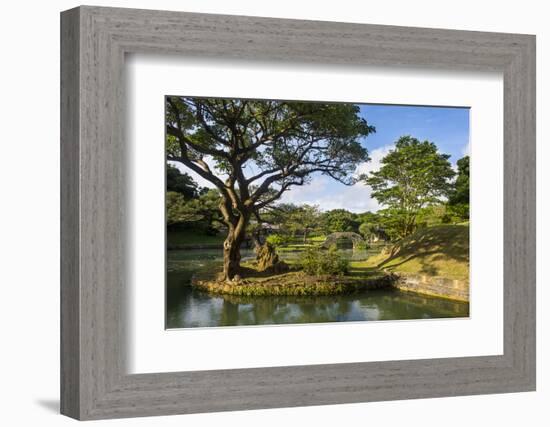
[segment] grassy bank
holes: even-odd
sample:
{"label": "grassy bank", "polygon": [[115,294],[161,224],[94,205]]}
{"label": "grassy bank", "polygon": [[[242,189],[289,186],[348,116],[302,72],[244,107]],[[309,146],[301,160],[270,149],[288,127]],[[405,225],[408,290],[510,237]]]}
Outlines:
{"label": "grassy bank", "polygon": [[460,225],[446,225],[430,227],[421,229],[412,235],[404,239],[394,246],[389,253],[383,253],[360,263],[355,263],[357,267],[373,268],[396,273],[414,274],[469,281],[469,224]]}

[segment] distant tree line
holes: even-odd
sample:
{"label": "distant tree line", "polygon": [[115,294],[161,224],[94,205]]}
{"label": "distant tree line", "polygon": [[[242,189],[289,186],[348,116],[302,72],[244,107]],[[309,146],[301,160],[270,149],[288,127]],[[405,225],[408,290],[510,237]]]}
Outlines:
{"label": "distant tree line", "polygon": [[192,227],[197,230],[206,234],[217,234],[221,226],[223,225],[218,207],[220,197],[217,190],[201,187],[196,183],[190,175],[167,163],[166,172],[166,221],[168,229],[172,230]]}

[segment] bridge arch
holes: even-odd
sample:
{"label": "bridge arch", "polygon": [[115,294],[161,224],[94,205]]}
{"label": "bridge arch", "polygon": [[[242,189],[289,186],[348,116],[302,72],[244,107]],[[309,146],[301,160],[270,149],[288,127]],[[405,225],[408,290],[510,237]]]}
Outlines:
{"label": "bridge arch", "polygon": [[328,248],[331,246],[336,244],[338,240],[343,239],[348,239],[352,241],[353,247],[355,249],[357,245],[365,244],[366,243],[362,236],[357,233],[351,232],[336,232],[328,235],[325,240],[320,246],[324,248]]}

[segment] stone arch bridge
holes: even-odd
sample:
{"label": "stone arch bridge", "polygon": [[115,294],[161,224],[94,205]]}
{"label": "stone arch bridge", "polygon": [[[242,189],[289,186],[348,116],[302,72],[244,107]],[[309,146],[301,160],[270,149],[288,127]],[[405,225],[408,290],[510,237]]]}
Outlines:
{"label": "stone arch bridge", "polygon": [[365,240],[359,234],[352,232],[336,232],[328,235],[325,241],[320,246],[324,248],[328,248],[331,246],[336,244],[338,240],[343,239],[348,239],[352,241],[353,247],[355,249],[357,245],[365,244]]}

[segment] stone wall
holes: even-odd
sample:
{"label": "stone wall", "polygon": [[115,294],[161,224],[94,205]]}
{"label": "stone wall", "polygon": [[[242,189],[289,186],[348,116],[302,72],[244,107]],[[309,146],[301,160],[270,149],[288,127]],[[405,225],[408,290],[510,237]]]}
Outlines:
{"label": "stone wall", "polygon": [[468,302],[469,300],[469,281],[456,280],[439,277],[432,277],[424,275],[408,275],[400,273],[395,279],[393,286],[401,290],[417,292],[418,293]]}

